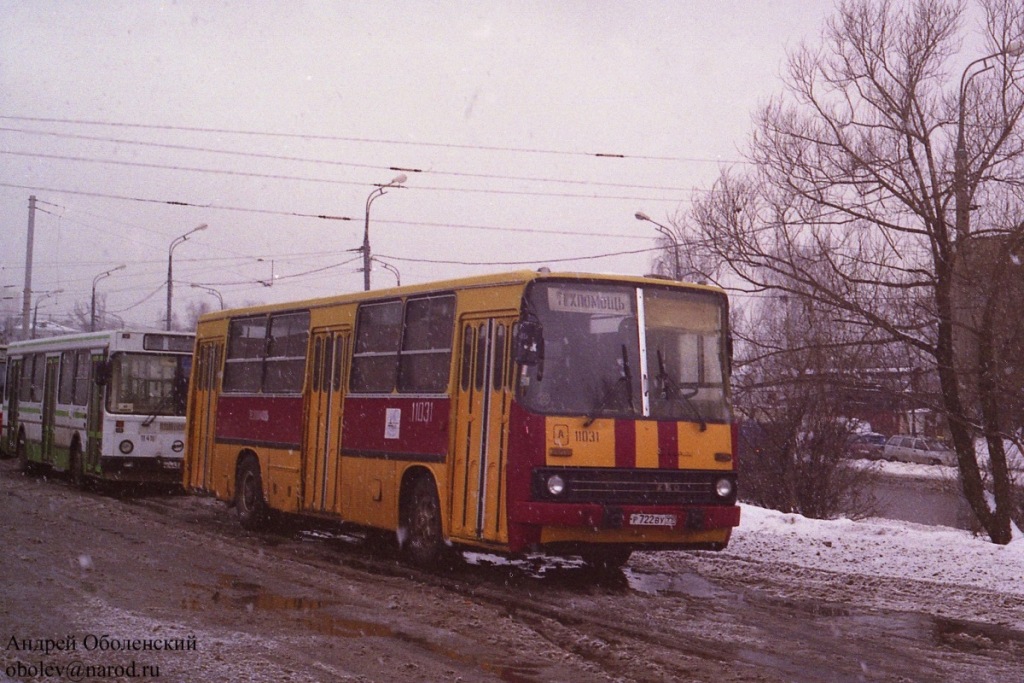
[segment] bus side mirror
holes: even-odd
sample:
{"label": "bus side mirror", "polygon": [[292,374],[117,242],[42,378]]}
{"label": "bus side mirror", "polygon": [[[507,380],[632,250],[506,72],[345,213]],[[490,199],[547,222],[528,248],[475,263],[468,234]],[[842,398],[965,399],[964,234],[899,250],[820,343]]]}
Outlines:
{"label": "bus side mirror", "polygon": [[93,363],[93,381],[99,386],[106,386],[111,378],[112,363],[108,360],[98,360]]}
{"label": "bus side mirror", "polygon": [[523,320],[518,324],[514,340],[515,348],[515,360],[519,365],[530,366],[536,365],[543,361],[544,353],[543,328],[537,320]]}

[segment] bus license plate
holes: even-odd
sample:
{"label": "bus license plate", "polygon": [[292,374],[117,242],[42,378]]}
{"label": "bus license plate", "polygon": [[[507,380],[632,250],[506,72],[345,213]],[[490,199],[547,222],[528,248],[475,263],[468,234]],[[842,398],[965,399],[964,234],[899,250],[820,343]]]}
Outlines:
{"label": "bus license plate", "polygon": [[632,513],[629,519],[630,526],[665,526],[672,527],[676,526],[677,518],[675,514],[660,514]]}

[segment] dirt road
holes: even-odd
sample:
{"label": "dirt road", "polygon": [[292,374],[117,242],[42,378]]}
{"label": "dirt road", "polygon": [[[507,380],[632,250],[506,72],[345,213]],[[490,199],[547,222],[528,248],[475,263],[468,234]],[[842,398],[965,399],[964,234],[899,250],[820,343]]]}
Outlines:
{"label": "dirt road", "polygon": [[[12,461],[0,461],[0,680],[67,681],[110,680],[213,681],[778,681],[1024,681],[1024,632],[996,623],[886,608],[888,595],[915,588],[748,559],[707,554],[636,555],[627,570],[603,578],[570,561],[508,561],[472,554],[466,563],[433,575],[406,567],[386,550],[374,549],[356,536],[294,523],[265,534],[243,533],[225,506],[209,499],[160,493],[132,496],[74,490],[65,481],[23,476]],[[982,594],[958,597],[964,604],[998,599]]]}

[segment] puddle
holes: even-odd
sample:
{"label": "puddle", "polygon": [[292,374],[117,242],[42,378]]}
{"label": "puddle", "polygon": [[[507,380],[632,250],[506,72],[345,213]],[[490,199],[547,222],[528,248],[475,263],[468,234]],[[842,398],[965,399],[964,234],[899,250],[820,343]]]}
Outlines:
{"label": "puddle", "polygon": [[672,574],[650,573],[626,568],[623,572],[630,589],[636,592],[654,596],[681,596],[705,599],[722,597],[728,593],[701,576],[691,573]]}

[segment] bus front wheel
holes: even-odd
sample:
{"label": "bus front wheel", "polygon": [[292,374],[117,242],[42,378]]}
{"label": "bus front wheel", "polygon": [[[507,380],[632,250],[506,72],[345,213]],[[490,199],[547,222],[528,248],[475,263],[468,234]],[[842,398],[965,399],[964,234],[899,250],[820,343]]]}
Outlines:
{"label": "bus front wheel", "polygon": [[417,480],[413,485],[403,519],[406,532],[406,536],[403,550],[411,563],[421,567],[433,567],[439,563],[446,550],[442,534],[439,500],[435,488],[430,479],[424,477]]}
{"label": "bus front wheel", "polygon": [[69,473],[72,485],[80,489],[87,488],[87,481],[84,469],[84,463],[82,453],[77,441],[72,448],[70,453],[69,468]]}
{"label": "bus front wheel", "polygon": [[242,527],[248,530],[257,530],[264,526],[268,517],[268,510],[266,501],[263,494],[262,479],[258,460],[253,457],[245,457],[239,465],[236,476],[235,501],[236,511]]}
{"label": "bus front wheel", "polygon": [[19,470],[24,473],[28,474],[33,472],[33,464],[28,458],[26,437],[23,431],[19,431],[17,438],[15,451]]}

